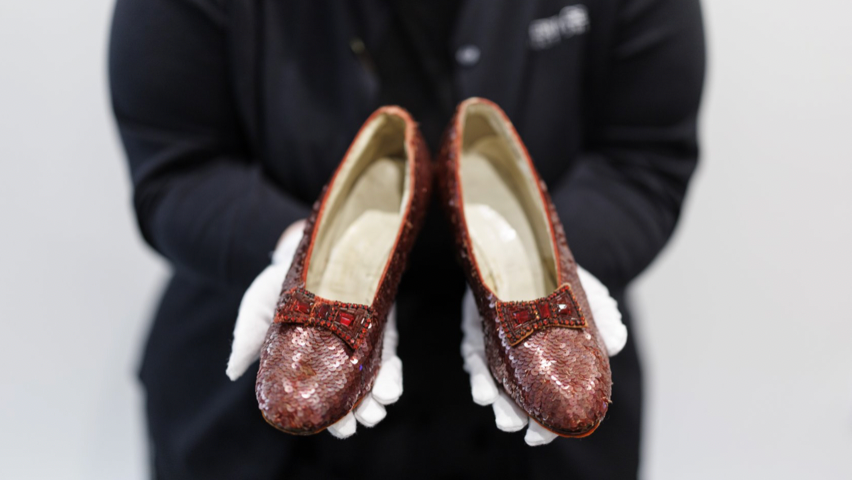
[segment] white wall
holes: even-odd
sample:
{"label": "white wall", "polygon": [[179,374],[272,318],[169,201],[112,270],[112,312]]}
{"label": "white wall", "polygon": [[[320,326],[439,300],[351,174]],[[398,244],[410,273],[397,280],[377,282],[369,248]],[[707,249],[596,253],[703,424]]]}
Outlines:
{"label": "white wall", "polygon": [[[648,369],[649,403],[643,476],[650,479],[781,478],[852,478],[852,349],[845,344],[852,334],[848,301],[852,206],[850,153],[844,142],[852,130],[852,37],[847,26],[852,4],[831,1],[705,0],[712,61],[704,114],[704,158],[680,228],[670,247],[639,283],[636,293],[643,319],[639,332]],[[3,327],[0,361],[5,367],[0,393],[0,479],[138,479],[146,477],[145,441],[141,417],[141,397],[134,376],[141,340],[166,267],[141,244],[131,216],[127,176],[108,108],[104,61],[111,0],[0,1],[0,228],[0,317]]]}
{"label": "white wall", "polygon": [[852,134],[852,35],[849,28],[852,3],[827,0],[806,2],[786,0],[704,0],[711,60],[703,126],[703,161],[678,232],[670,247],[639,283],[636,293],[644,323],[640,332],[649,376],[649,409],[644,477],[650,479],[718,479],[723,478],[852,479],[852,332],[852,313],[849,308],[852,260],[852,154],[847,142]]}
{"label": "white wall", "polygon": [[131,214],[128,177],[109,111],[105,63],[108,26],[112,0],[1,0],[0,5],[0,163],[0,320],[2,324],[0,362],[4,369],[0,391],[0,479],[147,479],[140,390],[135,381],[136,365],[151,309],[167,269],[140,242]]}

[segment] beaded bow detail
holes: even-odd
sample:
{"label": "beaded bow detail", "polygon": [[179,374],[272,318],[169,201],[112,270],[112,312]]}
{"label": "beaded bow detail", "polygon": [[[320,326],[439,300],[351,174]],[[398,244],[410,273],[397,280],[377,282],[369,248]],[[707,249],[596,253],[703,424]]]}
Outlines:
{"label": "beaded bow detail", "polygon": [[564,284],[549,296],[531,301],[518,301],[506,302],[498,301],[496,306],[499,322],[509,344],[514,346],[538,330],[550,327],[560,327],[581,329],[587,326],[585,317],[569,284]]}
{"label": "beaded bow detail", "polygon": [[373,316],[372,309],[367,305],[339,302],[322,298],[302,288],[296,288],[282,296],[282,304],[274,318],[274,323],[289,323],[323,327],[334,333],[353,349],[357,349],[365,334],[370,329]]}

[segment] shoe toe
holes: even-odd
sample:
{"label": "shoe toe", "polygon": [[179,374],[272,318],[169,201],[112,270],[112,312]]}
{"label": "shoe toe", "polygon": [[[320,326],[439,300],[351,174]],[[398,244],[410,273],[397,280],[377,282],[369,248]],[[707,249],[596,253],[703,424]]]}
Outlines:
{"label": "shoe toe", "polygon": [[269,331],[261,354],[260,365],[256,385],[256,394],[259,406],[267,422],[279,429],[288,433],[305,435],[319,432],[345,416],[356,404],[360,391],[360,364],[343,341],[325,329],[296,325],[274,324]]}
{"label": "shoe toe", "polygon": [[611,388],[608,359],[598,346],[594,335],[584,330],[561,328],[553,328],[534,334],[520,344],[513,356],[515,360],[516,399],[534,420],[556,433],[566,436],[583,436],[592,432],[604,418],[610,402]]}

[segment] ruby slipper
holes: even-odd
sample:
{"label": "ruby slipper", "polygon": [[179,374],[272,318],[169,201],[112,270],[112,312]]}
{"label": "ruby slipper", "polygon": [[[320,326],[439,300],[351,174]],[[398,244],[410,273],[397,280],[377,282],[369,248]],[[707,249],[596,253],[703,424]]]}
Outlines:
{"label": "ruby slipper", "polygon": [[482,319],[486,355],[491,373],[506,392],[533,420],[561,436],[580,437],[591,434],[603,420],[611,400],[611,374],[605,346],[594,321],[560,222],[543,182],[539,178],[526,149],[508,118],[493,102],[473,97],[460,104],[446,134],[439,158],[439,190],[455,235],[458,253]]}
{"label": "ruby slipper", "polygon": [[370,392],[381,364],[383,332],[407,258],[423,220],[431,189],[431,167],[425,145],[415,123],[406,111],[398,107],[383,107],[376,111],[365,123],[315,206],[284,282],[274,320],[267,333],[262,350],[256,384],[257,404],[268,423],[285,432],[302,435],[316,433],[334,424],[349,413]]}

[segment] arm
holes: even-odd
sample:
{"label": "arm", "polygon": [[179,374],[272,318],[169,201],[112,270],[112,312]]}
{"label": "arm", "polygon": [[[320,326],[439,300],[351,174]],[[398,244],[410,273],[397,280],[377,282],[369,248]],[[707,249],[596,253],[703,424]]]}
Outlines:
{"label": "arm", "polygon": [[176,269],[190,272],[221,284],[245,286],[269,263],[269,256],[286,227],[309,213],[309,208],[281,191],[267,176],[259,161],[249,155],[234,99],[227,60],[226,23],[222,12],[200,0],[118,0],[114,14],[109,55],[109,71],[114,112],[129,161],[134,191],[133,202],[142,235],[149,244],[174,264]]}
{"label": "arm", "polygon": [[620,289],[641,272],[657,255],[673,232],[690,178],[696,166],[698,153],[696,123],[703,82],[705,57],[701,14],[697,0],[630,1],[622,10],[604,75],[589,101],[588,134],[576,168],[553,188],[553,199],[565,226],[568,240],[577,261],[611,288]]}

